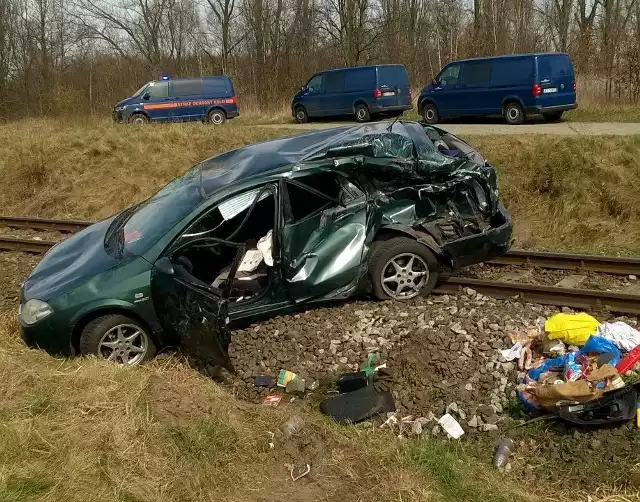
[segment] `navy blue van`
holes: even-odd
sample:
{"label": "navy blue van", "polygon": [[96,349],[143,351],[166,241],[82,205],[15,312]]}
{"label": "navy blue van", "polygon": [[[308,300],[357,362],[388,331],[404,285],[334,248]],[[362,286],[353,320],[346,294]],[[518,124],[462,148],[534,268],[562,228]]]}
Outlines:
{"label": "navy blue van", "polygon": [[546,121],[556,121],[560,119],[564,111],[576,108],[576,87],[573,67],[569,56],[564,53],[542,53],[538,54],[513,55],[455,61],[445,66],[432,83],[422,89],[418,99],[418,112],[428,124],[435,124],[443,117],[480,116],[503,116],[509,124],[523,124],[527,115],[542,114]]}
{"label": "navy blue van", "polygon": [[147,83],[131,96],[118,103],[113,110],[113,117],[115,121],[142,124],[152,121],[188,121],[201,120],[216,124],[220,124],[239,115],[239,109],[231,80],[226,76],[210,76],[196,78],[164,79]]}
{"label": "navy blue van", "polygon": [[412,108],[408,73],[404,65],[377,65],[345,68],[324,71],[314,74],[307,83],[293,98],[291,106],[293,116],[298,123],[306,123],[310,118],[355,115],[357,122],[368,122],[372,115],[382,113],[392,115],[398,115]]}

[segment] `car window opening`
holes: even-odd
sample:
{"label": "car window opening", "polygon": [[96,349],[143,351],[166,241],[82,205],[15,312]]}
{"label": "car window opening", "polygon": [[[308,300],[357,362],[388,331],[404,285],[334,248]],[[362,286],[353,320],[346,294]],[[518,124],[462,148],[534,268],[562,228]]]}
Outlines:
{"label": "car window opening", "polygon": [[[182,267],[198,281],[207,285],[217,293],[230,286],[230,302],[244,302],[257,299],[267,287],[270,279],[274,262],[273,255],[273,235],[275,211],[275,197],[271,187],[244,193],[225,202],[210,211],[187,231],[181,238],[196,238],[192,246],[187,245],[172,257],[172,262]],[[229,274],[237,249],[222,242],[203,246],[198,243],[203,239],[215,238],[242,245],[246,248],[235,276],[230,281]]]}

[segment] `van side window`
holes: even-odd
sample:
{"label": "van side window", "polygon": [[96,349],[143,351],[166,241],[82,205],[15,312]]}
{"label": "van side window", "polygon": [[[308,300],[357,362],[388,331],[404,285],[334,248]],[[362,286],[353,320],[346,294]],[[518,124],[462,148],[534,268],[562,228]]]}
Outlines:
{"label": "van side window", "polygon": [[492,62],[491,81],[492,85],[499,86],[531,85],[533,75],[533,57],[527,57],[525,58],[519,58],[497,59]]}
{"label": "van side window", "polygon": [[321,74],[313,77],[307,84],[307,91],[311,93],[318,92],[322,90],[323,75]]}
{"label": "van side window", "polygon": [[457,64],[452,64],[445,69],[437,78],[438,81],[441,86],[449,86],[457,84],[459,82],[459,78],[461,65]]}
{"label": "van side window", "polygon": [[172,96],[187,96],[202,95],[202,85],[200,79],[197,80],[178,80],[171,82],[172,86]]}
{"label": "van side window", "polygon": [[332,71],[334,72],[329,72],[324,75],[324,91],[327,93],[334,93],[343,92],[344,88],[344,71]]}
{"label": "van side window", "polygon": [[168,82],[154,82],[148,87],[147,91],[151,98],[168,98]]}
{"label": "van side window", "polygon": [[345,72],[345,78],[344,89],[346,92],[350,92],[372,90],[374,85],[374,68],[359,68],[355,69],[350,69]]}
{"label": "van side window", "polygon": [[210,78],[204,79],[203,84],[203,93],[223,96],[227,95],[229,91],[227,87],[228,79],[217,77],[219,78]]}
{"label": "van side window", "polygon": [[491,71],[491,61],[480,61],[478,62],[466,62],[464,68],[462,78],[463,83],[466,85],[476,85],[488,83],[490,79]]}

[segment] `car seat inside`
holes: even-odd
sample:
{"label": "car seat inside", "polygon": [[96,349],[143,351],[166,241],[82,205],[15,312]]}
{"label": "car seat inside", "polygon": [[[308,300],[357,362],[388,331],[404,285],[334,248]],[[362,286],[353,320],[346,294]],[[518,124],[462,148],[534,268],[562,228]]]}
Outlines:
{"label": "car seat inside", "polygon": [[[272,245],[275,211],[275,195],[269,190],[261,192],[255,191],[232,198],[228,204],[220,204],[197,222],[183,237],[195,239],[193,246],[188,246],[172,259],[175,266],[183,267],[187,273],[218,291],[224,291],[229,283],[229,272],[238,249],[233,243],[245,245],[245,251],[231,285],[230,302],[249,301],[258,298],[268,285],[273,264]],[[222,239],[227,242],[202,242],[202,238]]]}

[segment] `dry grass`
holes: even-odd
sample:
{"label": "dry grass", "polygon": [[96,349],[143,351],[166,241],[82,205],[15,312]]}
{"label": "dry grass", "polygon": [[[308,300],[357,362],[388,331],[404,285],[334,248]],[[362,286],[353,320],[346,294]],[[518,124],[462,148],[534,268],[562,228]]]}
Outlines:
{"label": "dry grass", "polygon": [[[157,361],[139,368],[124,368],[93,359],[57,360],[39,351],[28,350],[19,342],[13,317],[5,313],[0,318],[0,501],[50,500],[81,501],[261,501],[266,502],[286,500],[369,501],[373,490],[377,500],[392,501],[452,500],[446,490],[440,493],[441,476],[433,480],[428,468],[437,452],[425,448],[419,458],[430,458],[427,465],[412,461],[408,444],[372,427],[339,427],[301,404],[282,403],[276,410],[240,403],[217,385],[176,360]],[[479,498],[466,497],[458,500],[529,500],[520,489],[509,484],[501,487],[499,497],[491,493],[502,481],[487,468],[475,466],[474,473],[481,473],[482,485],[475,488]],[[277,436],[274,450],[268,448],[268,431],[273,431],[294,412],[304,415],[307,424],[300,434],[286,441]],[[311,475],[294,483],[283,464],[298,461],[312,464]],[[471,467],[453,462],[447,472],[465,485],[467,496],[475,483],[466,474]]]}
{"label": "dry grass", "polygon": [[25,120],[0,127],[0,174],[3,180],[3,188],[0,192],[0,204],[3,213],[48,216],[97,218],[107,216],[149,196],[164,184],[197,162],[212,155],[249,143],[286,135],[289,131],[270,128],[214,127],[198,123],[163,125],[139,128],[114,124],[106,120],[79,123],[67,120]]}
{"label": "dry grass", "polygon": [[640,181],[640,137],[590,137],[560,138],[548,136],[506,137],[484,137],[468,138],[498,169],[502,197],[515,220],[517,246],[528,248],[634,254],[640,254],[640,225],[637,187]]}

